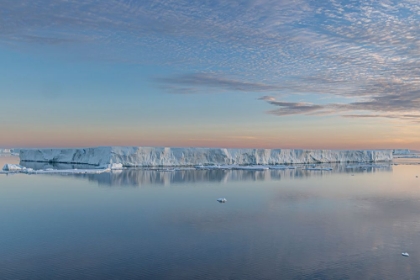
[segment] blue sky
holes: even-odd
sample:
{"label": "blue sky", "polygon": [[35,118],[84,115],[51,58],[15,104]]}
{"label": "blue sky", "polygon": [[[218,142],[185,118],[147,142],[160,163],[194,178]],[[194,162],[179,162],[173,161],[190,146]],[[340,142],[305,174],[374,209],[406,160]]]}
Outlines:
{"label": "blue sky", "polygon": [[0,146],[5,147],[53,147],[115,145],[186,146],[353,149],[358,148],[405,148],[420,149],[420,4],[416,1],[314,1],[304,0],[182,1],[160,0],[130,1],[58,0],[0,1],[0,62],[0,102],[1,131]]}

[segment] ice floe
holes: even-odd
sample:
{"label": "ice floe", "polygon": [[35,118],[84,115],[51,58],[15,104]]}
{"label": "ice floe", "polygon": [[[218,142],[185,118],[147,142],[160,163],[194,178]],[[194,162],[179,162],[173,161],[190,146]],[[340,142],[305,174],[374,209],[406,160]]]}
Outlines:
{"label": "ice floe", "polygon": [[36,170],[19,165],[15,164],[5,164],[3,168],[1,173],[6,174],[14,173],[37,174],[98,174],[106,172],[110,172],[112,170],[110,167],[106,168],[90,169],[54,169],[48,168],[46,169]]}

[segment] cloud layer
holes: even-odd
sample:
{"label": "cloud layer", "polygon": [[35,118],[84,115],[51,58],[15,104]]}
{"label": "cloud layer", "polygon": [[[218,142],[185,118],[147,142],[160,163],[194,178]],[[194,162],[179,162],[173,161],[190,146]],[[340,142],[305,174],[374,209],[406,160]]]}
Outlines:
{"label": "cloud layer", "polygon": [[385,116],[390,118],[415,119],[420,103],[420,6],[417,0],[373,0],[359,1],[329,0],[321,1],[299,0],[239,0],[225,1],[149,0],[138,1],[124,0],[42,0],[23,0],[19,1],[1,1],[0,20],[0,44],[9,46],[34,45],[71,46],[88,50],[91,55],[101,59],[110,59],[122,62],[169,65],[181,74],[158,78],[154,81],[170,92],[199,93],[207,90],[218,91],[264,92],[271,96],[301,94],[317,94],[321,96],[333,96],[350,97],[353,101],[346,104],[316,104],[269,100],[270,104],[277,107],[269,113],[277,115],[339,113],[351,117],[364,117]]}

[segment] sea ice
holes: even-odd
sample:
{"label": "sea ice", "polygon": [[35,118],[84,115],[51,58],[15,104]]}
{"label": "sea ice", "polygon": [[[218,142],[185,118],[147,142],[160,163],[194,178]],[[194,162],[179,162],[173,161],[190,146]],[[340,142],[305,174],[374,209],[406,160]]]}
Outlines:
{"label": "sea ice", "polygon": [[16,173],[37,174],[98,174],[111,171],[111,168],[93,169],[56,169],[46,168],[48,169],[35,170],[31,168],[27,168],[23,166],[15,164],[5,164],[3,168],[3,172],[1,173]]}

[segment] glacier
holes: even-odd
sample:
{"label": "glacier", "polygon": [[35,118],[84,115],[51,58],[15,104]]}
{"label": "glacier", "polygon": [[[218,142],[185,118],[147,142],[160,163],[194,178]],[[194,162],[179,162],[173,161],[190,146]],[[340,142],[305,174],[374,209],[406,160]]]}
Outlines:
{"label": "glacier", "polygon": [[108,166],[111,164],[117,164],[124,167],[150,167],[173,166],[209,166],[232,165],[270,165],[293,164],[328,163],[348,163],[352,162],[365,163],[385,161],[391,161],[393,158],[393,150],[315,150],[293,149],[239,149],[217,148],[182,148],[160,147],[126,147],[110,146],[108,147],[74,148],[56,149],[21,149],[19,154],[21,162],[38,162],[61,163],[86,164],[100,166]]}

